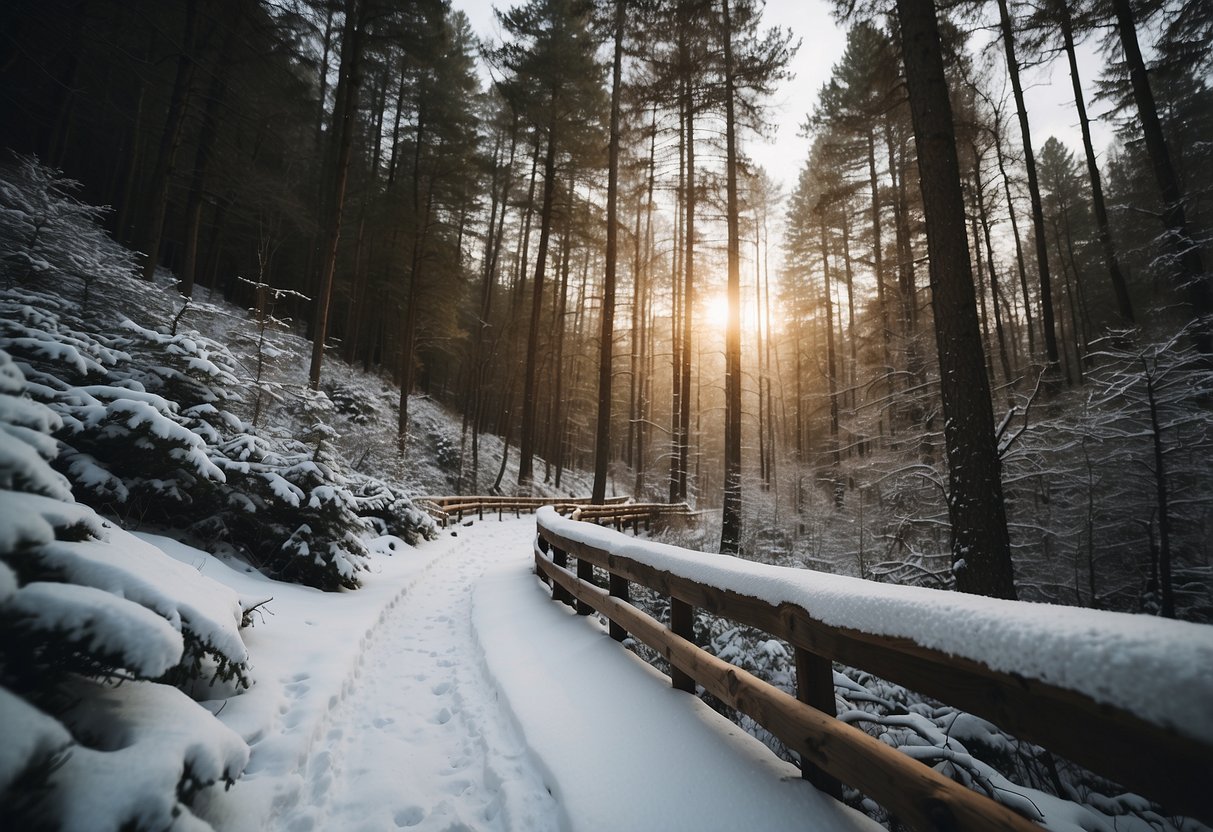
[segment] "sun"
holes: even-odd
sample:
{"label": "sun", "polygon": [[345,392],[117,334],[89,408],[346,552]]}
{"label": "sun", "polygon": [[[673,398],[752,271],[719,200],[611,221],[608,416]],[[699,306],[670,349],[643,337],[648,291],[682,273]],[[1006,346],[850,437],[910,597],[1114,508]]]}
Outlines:
{"label": "sun", "polygon": [[704,322],[708,327],[718,330],[724,330],[728,327],[729,313],[729,308],[727,295],[718,293],[710,296],[704,302]]}

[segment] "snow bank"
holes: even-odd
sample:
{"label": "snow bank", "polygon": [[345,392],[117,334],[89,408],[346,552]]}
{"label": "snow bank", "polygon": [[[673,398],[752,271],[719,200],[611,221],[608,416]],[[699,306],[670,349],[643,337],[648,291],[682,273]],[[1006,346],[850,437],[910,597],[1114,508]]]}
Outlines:
{"label": "snow bank", "polygon": [[67,712],[63,718],[76,734],[95,738],[94,748],[74,747],[62,767],[53,774],[52,783],[70,784],[70,788],[60,788],[55,810],[62,829],[102,832],[127,828],[132,819],[142,829],[207,830],[211,827],[192,815],[178,799],[207,782],[235,780],[248,762],[248,748],[240,737],[177,689],[151,682],[127,682],[119,688],[79,679],[67,691],[87,704]]}
{"label": "snow bank", "polygon": [[15,778],[23,772],[31,759],[42,758],[68,746],[72,741],[70,736],[60,723],[7,690],[0,686],[0,725],[4,726],[4,741],[0,743],[0,794],[4,793]]}
{"label": "snow bank", "polygon": [[636,539],[610,529],[561,517],[549,507],[538,512],[537,523],[566,537],[707,585],[732,590],[773,604],[798,604],[823,623],[876,635],[907,638],[925,647],[979,662],[996,671],[1027,677],[1083,693],[1100,703],[1122,708],[1144,719],[1206,743],[1213,741],[1213,627],[1153,617],[1045,604],[1008,601],[927,588],[896,586],[818,572],[760,564]]}

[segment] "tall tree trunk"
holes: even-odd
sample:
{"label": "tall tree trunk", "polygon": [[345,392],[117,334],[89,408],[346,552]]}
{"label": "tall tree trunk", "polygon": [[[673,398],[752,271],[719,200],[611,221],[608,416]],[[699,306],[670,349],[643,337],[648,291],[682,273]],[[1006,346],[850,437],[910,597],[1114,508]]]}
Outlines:
{"label": "tall tree trunk", "polygon": [[[679,489],[681,413],[683,406],[681,376],[682,363],[681,294],[685,283],[680,277],[685,269],[685,254],[684,243],[687,230],[686,223],[688,203],[687,158],[687,109],[686,79],[682,77],[679,119],[679,172],[676,205],[676,223],[671,278],[671,441],[668,498],[671,503],[679,499]],[[685,35],[680,33],[680,51],[685,53]]]}
{"label": "tall tree trunk", "polygon": [[1125,278],[1120,267],[1109,224],[1099,171],[1090,133],[1090,122],[1087,114],[1075,50],[1072,19],[1067,0],[1060,0],[1054,4],[1060,20],[1064,47],[1068,61],[1076,109],[1078,115],[1092,196],[1092,206],[1097,225],[1101,248],[1117,302],[1118,312],[1123,321],[1131,325],[1136,322]]}
{"label": "tall tree trunk", "polygon": [[[411,186],[412,229],[408,287],[405,302],[404,318],[400,340],[400,388],[398,418],[398,451],[403,459],[407,450],[407,433],[409,421],[409,399],[414,383],[416,328],[418,308],[420,301],[419,286],[422,262],[425,256],[431,219],[435,182],[432,172],[428,178],[423,208],[421,194],[423,148],[425,144],[428,110],[424,92],[417,97],[419,102],[414,143],[414,156]],[[442,142],[434,150],[435,158],[442,158]]]}
{"label": "tall tree trunk", "polygon": [[[1146,147],[1163,202],[1163,218],[1176,260],[1175,272],[1177,285],[1183,290],[1194,312],[1201,316],[1213,316],[1213,286],[1205,272],[1199,245],[1192,239],[1187,223],[1184,205],[1184,196],[1174,171],[1139,44],[1130,0],[1112,0],[1120,38],[1142,127]],[[1213,338],[1208,321],[1197,330],[1196,345],[1203,355],[1213,354]]]}
{"label": "tall tree trunk", "polygon": [[330,57],[332,53],[333,22],[335,3],[326,3],[325,22],[322,40],[322,53],[319,71],[319,87],[314,134],[315,150],[318,155],[323,155],[324,137],[324,126],[326,110],[330,64]]}
{"label": "tall tree trunk", "polygon": [[686,88],[686,162],[687,166],[684,270],[685,278],[682,294],[680,384],[681,388],[678,436],[678,486],[676,499],[685,500],[690,492],[689,485],[691,431],[690,423],[691,405],[691,379],[692,351],[695,337],[694,322],[694,306],[696,295],[695,257],[698,186],[696,178],[695,131],[696,102],[694,78],[688,77]]}
{"label": "tall tree trunk", "polygon": [[331,186],[328,198],[329,209],[320,266],[320,271],[312,330],[313,343],[309,371],[309,384],[314,390],[319,388],[333,283],[337,257],[356,118],[360,75],[363,0],[347,0],[337,98],[339,107],[334,113],[333,138],[336,142]]}
{"label": "tall tree trunk", "polygon": [[[884,275],[881,206],[875,154],[875,130],[869,132],[867,139],[869,178],[869,185],[871,193],[871,216],[872,238],[873,275],[877,288],[877,296],[880,316],[882,353],[884,364],[883,371],[888,388],[886,392],[891,395],[892,387],[891,330],[885,295],[885,279]],[[889,166],[892,175],[894,160],[890,150]]]}
{"label": "tall tree trunk", "polygon": [[142,224],[136,235],[136,248],[144,254],[142,278],[149,281],[153,279],[158,260],[168,199],[168,190],[181,140],[195,65],[195,47],[199,0],[186,0],[184,30],[168,110],[148,191],[148,199]]}
{"label": "tall tree trunk", "polygon": [[1047,251],[1046,229],[1031,137],[1029,121],[1019,74],[1019,64],[1016,57],[1013,27],[1009,12],[1007,0],[997,0],[1000,17],[1000,24],[1007,66],[1016,105],[1022,141],[1032,215],[1040,285],[1041,317],[1048,368],[1055,370],[1058,364],[1058,348],[1056,336],[1050,272]]}
{"label": "tall tree trunk", "polygon": [[926,221],[931,282],[944,421],[945,444],[949,466],[949,515],[952,531],[953,568],[958,590],[1014,599],[1015,591],[988,379],[985,372],[966,235],[964,209],[952,114],[934,6],[931,0],[898,0],[897,8]]}
{"label": "tall tree trunk", "polygon": [[726,133],[727,249],[728,275],[727,279],[728,321],[726,332],[725,361],[726,365],[725,388],[724,494],[720,551],[725,554],[737,554],[740,550],[742,526],[741,437],[741,388],[740,253],[737,178],[737,153],[735,111],[735,84],[730,7],[730,0],[723,0],[723,33]]}
{"label": "tall tree trunk", "polygon": [[834,322],[832,279],[829,258],[829,246],[824,205],[818,205],[823,282],[824,314],[826,329],[826,370],[830,420],[830,457],[833,498],[836,506],[841,506],[843,499],[840,466],[841,462],[839,437],[840,427],[837,374],[837,357]]}
{"label": "tall tree trunk", "polygon": [[615,0],[614,39],[608,158],[607,229],[603,299],[599,353],[598,403],[595,449],[595,462],[591,501],[599,505],[605,501],[607,472],[611,435],[613,345],[618,239],[618,169],[620,134],[621,91],[621,76],[624,23],[624,0]]}
{"label": "tall tree trunk", "polygon": [[197,271],[198,243],[205,190],[206,176],[212,156],[217,127],[219,103],[223,99],[227,86],[231,49],[236,37],[243,16],[237,11],[234,18],[229,23],[212,75],[204,108],[185,213],[187,224],[185,236],[186,243],[180,285],[180,293],[187,297],[192,296]]}
{"label": "tall tree trunk", "polygon": [[1171,528],[1167,472],[1162,436],[1162,429],[1155,387],[1157,364],[1152,367],[1143,355],[1142,360],[1150,416],[1158,523],[1160,544],[1158,552],[1158,574],[1161,599],[1161,616],[1169,618],[1175,618],[1174,595],[1172,581],[1170,535]]}
{"label": "tall tree trunk", "polygon": [[536,395],[536,369],[539,356],[539,329],[542,316],[543,286],[551,230],[552,212],[556,187],[557,128],[555,117],[556,90],[552,90],[551,95],[553,115],[548,127],[547,144],[544,165],[544,189],[540,220],[540,232],[532,292],[532,306],[528,334],[524,375],[523,408],[519,446],[520,454],[518,482],[520,486],[530,485],[533,478],[533,456],[535,429]]}
{"label": "tall tree trunk", "polygon": [[1025,260],[1011,189],[1010,178],[1005,166],[1005,159],[1002,149],[1000,130],[996,123],[994,134],[996,157],[1003,184],[1016,255],[1016,261],[1025,315],[1029,356],[1028,360],[1029,366],[1036,361],[1035,330],[1032,314]]}
{"label": "tall tree trunk", "polygon": [[[635,476],[633,492],[639,499],[644,492],[647,458],[646,450],[647,422],[649,410],[649,390],[653,373],[654,351],[650,346],[653,336],[653,324],[651,315],[653,283],[650,270],[653,258],[653,224],[656,159],[657,109],[654,105],[651,129],[647,193],[645,203],[645,224],[643,236],[643,259],[637,261],[638,303],[641,304],[640,325],[640,365],[643,369],[638,382],[638,405],[636,417],[636,450],[634,466]],[[639,291],[640,284],[644,286],[644,292]]]}
{"label": "tall tree trunk", "polygon": [[999,281],[995,262],[984,192],[984,184],[981,177],[980,160],[974,146],[974,187],[977,206],[977,212],[983,234],[988,272],[1000,361],[1006,383],[1011,386],[1014,382],[1015,376],[1008,351],[1000,300]]}

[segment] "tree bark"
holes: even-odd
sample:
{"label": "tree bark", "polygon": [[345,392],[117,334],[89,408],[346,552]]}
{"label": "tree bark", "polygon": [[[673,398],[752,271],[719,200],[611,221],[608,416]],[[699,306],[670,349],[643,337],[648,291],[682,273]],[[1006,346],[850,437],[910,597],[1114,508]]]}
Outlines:
{"label": "tree bark", "polygon": [[968,247],[953,120],[934,6],[931,0],[898,0],[897,7],[927,229],[928,249],[949,474],[948,507],[952,530],[953,569],[958,590],[1012,599],[1015,594],[998,453],[996,448],[988,378],[985,372]]}

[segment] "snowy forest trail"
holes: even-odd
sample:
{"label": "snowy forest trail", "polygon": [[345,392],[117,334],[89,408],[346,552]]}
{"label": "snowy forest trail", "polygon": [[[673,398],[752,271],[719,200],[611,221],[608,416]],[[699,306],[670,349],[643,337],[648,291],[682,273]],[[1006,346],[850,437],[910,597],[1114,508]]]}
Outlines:
{"label": "snowy forest trail", "polygon": [[[253,749],[246,772],[231,790],[212,789],[204,817],[224,832],[384,832],[401,828],[435,832],[609,832],[644,829],[735,829],[758,823],[763,830],[878,831],[879,826],[814,790],[797,771],[699,700],[671,687],[668,679],[610,638],[601,622],[554,603],[533,573],[534,517],[476,522],[434,541],[381,558],[358,593],[329,593],[272,583],[276,611],[246,634],[260,682],[244,695],[213,703]],[[205,568],[246,595],[266,592],[267,579],[210,561]],[[184,547],[177,556],[191,562],[202,554]],[[672,753],[695,764],[670,766]]]}
{"label": "snowy forest trail", "polygon": [[[516,730],[497,701],[497,694],[484,673],[481,653],[474,640],[470,611],[472,588],[491,563],[504,557],[527,557],[534,528],[532,519],[459,528],[459,537],[441,542],[446,549],[390,604],[359,653],[351,679],[323,725],[301,772],[303,781],[297,802],[275,816],[270,828],[290,832],[331,829],[356,830],[545,830],[558,828],[557,809]],[[287,692],[305,690],[309,680],[306,671],[286,684]]]}

